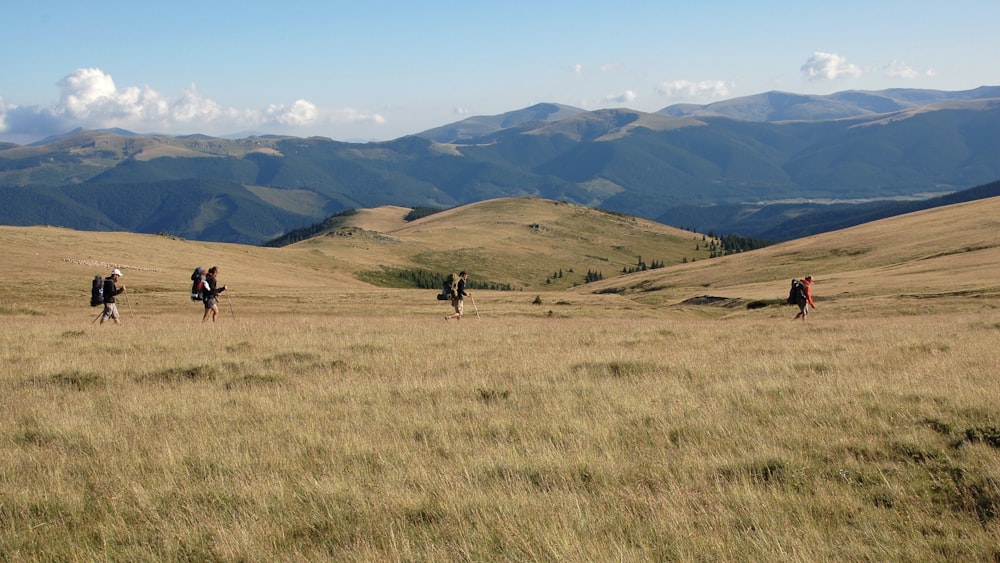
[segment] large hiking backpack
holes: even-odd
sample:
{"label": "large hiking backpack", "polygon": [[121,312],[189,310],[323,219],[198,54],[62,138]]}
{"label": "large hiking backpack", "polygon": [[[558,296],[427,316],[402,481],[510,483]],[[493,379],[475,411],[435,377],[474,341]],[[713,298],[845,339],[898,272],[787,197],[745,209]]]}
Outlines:
{"label": "large hiking backpack", "polygon": [[800,279],[792,279],[787,303],[796,305],[806,301],[805,285]]}
{"label": "large hiking backpack", "polygon": [[458,274],[452,273],[447,276],[443,282],[442,291],[437,297],[438,300],[451,300],[458,297],[458,283],[460,279]]}
{"label": "large hiking backpack", "polygon": [[93,278],[90,305],[94,307],[102,305],[104,302],[103,289],[104,291],[104,279],[101,275],[97,275]]}
{"label": "large hiking backpack", "polygon": [[199,301],[203,300],[206,287],[206,282],[205,271],[203,267],[200,266],[195,268],[195,269],[191,276],[192,284],[190,297],[192,301]]}

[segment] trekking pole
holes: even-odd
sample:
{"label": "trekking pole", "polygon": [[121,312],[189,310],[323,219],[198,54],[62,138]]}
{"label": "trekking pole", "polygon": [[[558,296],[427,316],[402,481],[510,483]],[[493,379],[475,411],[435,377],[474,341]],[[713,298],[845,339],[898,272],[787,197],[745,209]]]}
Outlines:
{"label": "trekking pole", "polygon": [[226,293],[227,297],[227,301],[229,304],[232,316],[235,322],[236,318],[232,303],[231,298],[228,292]]}
{"label": "trekking pole", "polygon": [[134,314],[133,314],[131,305],[130,300],[128,296],[127,290],[123,290],[123,294],[125,295],[127,305],[128,305],[130,315],[130,319],[134,321]]}
{"label": "trekking pole", "polygon": [[477,319],[481,320],[481,319],[476,302],[473,296],[471,294],[470,297],[473,303],[475,312],[476,312]]}
{"label": "trekking pole", "polygon": [[96,322],[104,314],[103,307],[102,310],[92,321],[92,324]]}

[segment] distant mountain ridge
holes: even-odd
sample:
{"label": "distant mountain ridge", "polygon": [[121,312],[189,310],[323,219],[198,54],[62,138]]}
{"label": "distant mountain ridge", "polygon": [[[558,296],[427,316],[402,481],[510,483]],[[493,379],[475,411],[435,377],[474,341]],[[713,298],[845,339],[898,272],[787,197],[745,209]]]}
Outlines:
{"label": "distant mountain ridge", "polygon": [[746,121],[768,122],[789,121],[812,121],[850,118],[897,112],[949,101],[979,100],[983,99],[1000,98],[1000,86],[984,86],[971,90],[950,92],[946,91],[918,89],[891,89],[879,91],[848,91],[825,95],[804,95],[775,91],[702,105],[692,104],[676,104],[655,112],[663,115],[701,117],[725,117]]}
{"label": "distant mountain ridge", "polygon": [[[660,220],[679,207],[743,205],[782,200],[888,199],[957,191],[997,181],[1000,171],[1000,87],[985,87],[957,93],[922,91],[846,92],[824,97],[769,93],[704,107],[749,107],[759,119],[641,112],[624,108],[587,111],[557,104],[541,104],[495,116],[477,116],[417,135],[380,143],[344,143],[316,137],[254,136],[238,139],[190,136],[140,135],[123,131],[77,131],[36,146],[0,145],[0,195],[9,204],[0,209],[0,223],[15,225],[48,224],[75,228],[164,232],[195,239],[258,244],[350,208],[371,208],[385,205],[447,208],[488,199],[527,196],[563,201]],[[784,120],[804,105],[831,104],[857,115],[835,119]],[[873,113],[889,103],[911,107],[889,113]],[[677,226],[705,229],[715,225],[686,223]],[[686,217],[710,216],[691,212]]]}
{"label": "distant mountain ridge", "polygon": [[441,143],[461,142],[465,140],[482,137],[503,130],[540,122],[556,122],[575,115],[586,113],[586,110],[560,104],[548,103],[541,103],[523,109],[492,116],[474,116],[454,123],[420,132],[417,136]]}

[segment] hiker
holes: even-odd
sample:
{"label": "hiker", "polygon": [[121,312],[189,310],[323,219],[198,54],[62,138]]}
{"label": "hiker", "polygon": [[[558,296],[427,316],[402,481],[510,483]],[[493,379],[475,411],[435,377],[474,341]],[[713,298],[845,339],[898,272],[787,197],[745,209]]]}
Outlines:
{"label": "hiker", "polygon": [[800,280],[803,285],[803,290],[799,296],[797,304],[800,310],[795,319],[801,318],[804,322],[808,315],[809,307],[816,308],[811,293],[811,286],[813,279],[811,275],[807,275],[804,279]]}
{"label": "hiker", "polygon": [[466,291],[466,281],[468,277],[468,273],[465,271],[461,271],[459,275],[459,280],[457,285],[457,289],[451,301],[452,307],[454,308],[455,312],[445,317],[446,321],[453,319],[459,320],[462,318],[464,310],[464,297],[472,294]]}
{"label": "hiker", "polygon": [[218,295],[228,288],[224,285],[219,288],[217,276],[220,269],[216,266],[212,266],[209,270],[205,278],[205,284],[203,296],[203,300],[205,307],[205,311],[203,317],[203,322],[207,321],[210,313],[212,322],[215,322],[218,315]]}
{"label": "hiker", "polygon": [[120,322],[120,316],[116,305],[116,301],[115,297],[125,291],[124,285],[119,288],[116,285],[118,280],[122,275],[121,271],[116,268],[112,271],[111,275],[104,279],[103,286],[103,297],[104,309],[99,322],[103,325],[106,320],[111,319],[118,325]]}

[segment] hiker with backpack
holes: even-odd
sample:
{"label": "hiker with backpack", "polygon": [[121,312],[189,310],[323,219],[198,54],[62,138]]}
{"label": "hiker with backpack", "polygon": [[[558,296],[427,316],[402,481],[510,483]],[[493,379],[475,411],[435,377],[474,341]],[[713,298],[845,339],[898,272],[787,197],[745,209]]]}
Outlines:
{"label": "hiker with backpack", "polygon": [[204,281],[201,291],[205,309],[202,322],[206,322],[210,313],[212,322],[215,322],[218,315],[218,295],[225,291],[228,287],[224,285],[220,287],[217,277],[219,270],[218,266],[214,266],[209,269]]}
{"label": "hiker with backpack", "polygon": [[813,280],[812,275],[808,275],[800,280],[792,279],[792,288],[790,298],[799,307],[799,311],[794,320],[800,319],[805,320],[807,319],[809,307],[816,308],[811,293],[811,287]]}
{"label": "hiker with backpack", "polygon": [[111,319],[118,325],[120,322],[120,316],[116,305],[116,301],[115,297],[125,291],[125,286],[117,287],[117,281],[122,275],[121,271],[115,267],[112,272],[103,282],[102,295],[104,307],[103,312],[100,318],[100,324],[103,325],[106,320]]}
{"label": "hiker with backpack", "polygon": [[472,295],[465,290],[468,274],[466,271],[461,271],[457,277],[458,279],[449,286],[450,279],[446,282],[445,291],[450,292],[451,304],[455,312],[449,315],[444,317],[445,321],[453,319],[460,320],[464,312],[464,297]]}

